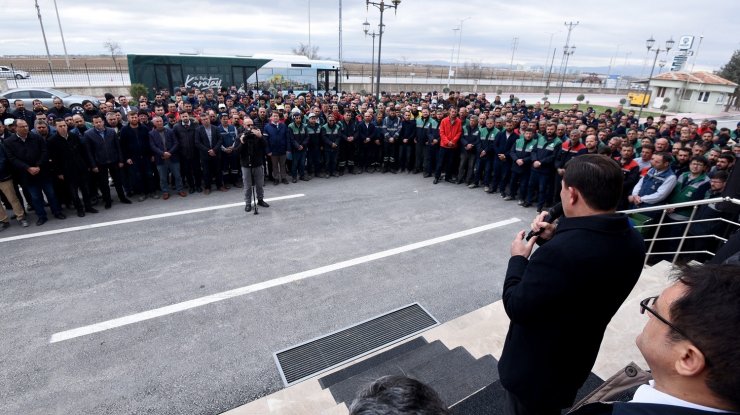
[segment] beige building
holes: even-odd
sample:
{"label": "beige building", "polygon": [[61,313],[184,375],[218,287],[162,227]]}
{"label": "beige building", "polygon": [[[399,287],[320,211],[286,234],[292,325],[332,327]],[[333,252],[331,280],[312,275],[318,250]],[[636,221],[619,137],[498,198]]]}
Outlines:
{"label": "beige building", "polygon": [[666,111],[678,113],[696,113],[714,115],[720,114],[727,105],[738,85],[717,75],[707,72],[667,72],[654,77],[650,81],[651,96],[654,97],[650,102],[649,106],[654,109],[660,109],[665,103]]}

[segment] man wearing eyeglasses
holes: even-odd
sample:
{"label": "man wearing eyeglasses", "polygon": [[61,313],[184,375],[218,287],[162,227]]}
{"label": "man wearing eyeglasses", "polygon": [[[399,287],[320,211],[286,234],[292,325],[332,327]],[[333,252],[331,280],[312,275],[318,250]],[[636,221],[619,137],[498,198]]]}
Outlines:
{"label": "man wearing eyeglasses", "polygon": [[740,267],[736,264],[688,266],[679,271],[675,282],[659,295],[644,299],[640,304],[640,312],[650,317],[635,341],[651,371],[653,379],[649,384],[640,386],[630,402],[596,403],[586,405],[571,413],[575,415],[640,414],[650,415],[657,414],[709,415],[719,413],[740,413],[740,333],[737,329],[740,318],[740,308],[737,300],[740,296]]}
{"label": "man wearing eyeglasses", "polygon": [[[525,232],[521,231],[513,242],[502,295],[505,310],[511,321],[498,368],[501,381],[506,391],[505,414],[559,414],[561,409],[571,406],[577,391],[588,377],[596,357],[607,325],[634,286],[642,270],[646,250],[642,238],[630,225],[626,216],[614,213],[622,191],[623,175],[617,162],[605,156],[585,154],[566,162],[560,193],[564,215],[556,224],[546,223],[544,212],[535,219],[531,229],[540,233],[525,243]],[[541,247],[531,255],[535,241],[539,241]]]}

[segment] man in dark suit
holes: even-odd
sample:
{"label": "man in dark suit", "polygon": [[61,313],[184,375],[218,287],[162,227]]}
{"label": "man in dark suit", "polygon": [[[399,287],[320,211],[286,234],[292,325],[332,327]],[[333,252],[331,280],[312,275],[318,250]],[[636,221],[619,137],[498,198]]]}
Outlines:
{"label": "man in dark suit", "polygon": [[94,115],[92,118],[94,128],[86,131],[84,135],[86,145],[88,149],[92,172],[97,175],[97,181],[105,203],[105,208],[110,209],[112,202],[108,180],[109,174],[112,179],[118,197],[121,203],[128,204],[132,203],[126,196],[122,184],[122,177],[121,170],[124,165],[123,156],[120,145],[120,141],[114,129],[106,127],[102,118],[100,115]]}
{"label": "man in dark suit", "polygon": [[197,131],[198,127],[186,111],[180,111],[180,121],[176,123],[172,129],[179,144],[179,155],[182,177],[187,183],[191,194],[195,192],[202,192],[201,181],[201,166],[199,150],[196,143],[197,139]]}
{"label": "man in dark suit", "polygon": [[39,136],[29,131],[28,123],[23,119],[17,119],[16,124],[16,133],[4,141],[6,151],[8,159],[15,170],[23,189],[28,191],[33,208],[38,218],[37,226],[43,225],[48,220],[44,205],[44,194],[45,194],[54,217],[61,220],[66,218],[56,197],[53,188],[47,146],[45,141]]}
{"label": "man in dark suit", "polygon": [[211,193],[211,186],[214,181],[218,190],[223,191],[227,191],[223,186],[222,174],[220,172],[220,149],[222,142],[221,136],[217,128],[211,124],[209,114],[205,112],[200,115],[201,125],[197,128],[195,144],[200,154],[200,159],[202,167],[204,182],[204,192],[206,195]]}
{"label": "man in dark suit", "polygon": [[[620,167],[613,159],[600,155],[581,155],[566,163],[562,184],[561,196],[564,215],[555,225],[544,221],[546,212],[541,213],[532,224],[532,230],[541,233],[525,242],[525,231],[520,232],[513,242],[503,290],[503,305],[511,321],[498,368],[502,384],[506,390],[505,414],[556,414],[573,403],[577,391],[587,378],[595,360],[607,325],[634,286],[642,270],[645,254],[644,241],[630,225],[626,216],[614,213],[621,193],[623,179]],[[541,247],[530,256],[535,241],[541,242]]]}
{"label": "man in dark suit", "polygon": [[164,120],[159,116],[155,116],[152,120],[154,127],[149,134],[149,142],[150,148],[154,155],[160,179],[160,186],[163,193],[161,197],[165,200],[170,198],[169,177],[169,173],[174,176],[176,190],[181,197],[186,197],[187,193],[183,189],[183,185],[180,173],[180,168],[178,154],[179,143],[171,129],[164,128]]}
{"label": "man in dark suit", "polygon": [[[68,132],[68,124],[60,117],[56,122],[56,133],[48,141],[49,154],[54,173],[61,182],[63,191],[67,193],[67,200],[71,199],[77,211],[78,217],[85,217],[85,212],[92,213],[98,213],[96,209],[92,207],[88,185],[88,171],[90,163],[87,150],[81,141],[79,135]],[[78,197],[81,192],[82,200]]]}

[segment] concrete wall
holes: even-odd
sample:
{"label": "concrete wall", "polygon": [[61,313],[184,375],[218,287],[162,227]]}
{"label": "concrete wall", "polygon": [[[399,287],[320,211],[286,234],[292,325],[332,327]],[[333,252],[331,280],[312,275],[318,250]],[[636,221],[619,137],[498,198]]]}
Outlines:
{"label": "concrete wall", "polygon": [[[502,94],[517,93],[541,93],[545,96],[544,91],[545,87],[539,86],[506,85],[504,80],[501,85],[481,85],[474,82],[465,82],[459,81],[450,87],[451,90],[466,93],[476,93],[496,94],[496,90],[501,90]],[[423,84],[413,83],[385,83],[381,82],[380,87],[381,91],[394,93],[402,91],[437,91],[441,94],[447,83],[427,83]],[[586,87],[570,87],[565,85],[563,89],[563,93],[581,93],[585,94],[592,93],[603,93],[607,94],[615,92],[612,88]],[[350,92],[357,92],[364,90],[369,93],[372,85],[368,82],[351,82],[343,81],[341,85],[342,90]],[[549,89],[551,97],[558,94],[560,88],[551,85]]]}
{"label": "concrete wall", "polygon": [[[663,98],[670,98],[666,111],[673,112],[689,112],[713,115],[717,115],[724,111],[727,101],[734,90],[733,86],[713,85],[689,83],[687,87],[684,82],[657,80],[653,80],[650,87],[652,96],[656,96],[659,87],[665,87],[666,91]],[[660,97],[656,97],[649,105],[653,108],[658,108],[662,105],[662,101]],[[698,101],[700,92],[709,92],[710,94],[707,102]],[[680,94],[685,87],[692,93],[688,99],[681,99]],[[721,104],[716,102],[720,95],[724,95],[724,99]]]}
{"label": "concrete wall", "polygon": [[102,86],[84,87],[56,87],[56,89],[72,94],[89,95],[99,97],[103,97],[105,93],[109,92],[116,97],[123,95],[130,96],[129,86],[110,86],[106,87]]}

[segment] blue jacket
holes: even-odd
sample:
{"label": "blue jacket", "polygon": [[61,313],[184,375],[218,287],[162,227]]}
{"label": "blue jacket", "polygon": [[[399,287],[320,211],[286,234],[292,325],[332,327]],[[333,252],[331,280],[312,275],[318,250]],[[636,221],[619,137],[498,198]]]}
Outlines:
{"label": "blue jacket", "polygon": [[159,133],[155,128],[149,132],[149,143],[151,151],[154,152],[156,164],[159,165],[164,164],[165,160],[163,157],[165,150],[171,154],[169,161],[175,163],[179,161],[177,152],[179,147],[179,143],[172,130],[165,128],[162,132],[164,133],[165,137],[166,146],[164,145]]}
{"label": "blue jacket", "polygon": [[87,130],[84,135],[85,139],[85,145],[87,146],[92,169],[100,165],[124,162],[123,155],[120,146],[120,141],[114,129],[106,127],[102,135],[94,128]]}
{"label": "blue jacket", "polygon": [[496,160],[502,161],[506,161],[510,160],[510,152],[519,136],[514,132],[512,131],[507,138],[505,129],[496,134],[493,145],[493,150],[496,155],[500,154],[504,154],[507,160],[499,160],[497,156]]}
{"label": "blue jacket", "polygon": [[270,153],[276,156],[285,155],[289,149],[288,130],[287,126],[283,123],[279,123],[276,125],[269,123],[264,126],[264,132],[267,137],[267,153]]}
{"label": "blue jacket", "polygon": [[356,139],[361,143],[364,143],[365,140],[369,138],[371,141],[376,139],[377,129],[373,121],[366,125],[364,120],[355,125],[357,126],[356,131],[357,135]]}

